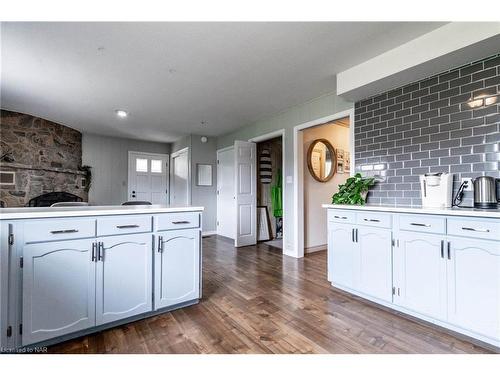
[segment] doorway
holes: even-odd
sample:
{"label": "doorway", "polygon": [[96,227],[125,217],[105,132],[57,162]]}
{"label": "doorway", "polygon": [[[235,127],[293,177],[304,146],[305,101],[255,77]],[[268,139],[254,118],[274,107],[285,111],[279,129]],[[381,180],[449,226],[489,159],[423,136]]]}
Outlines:
{"label": "doorway", "polygon": [[165,154],[143,153],[144,152],[129,151],[128,158],[128,200],[133,201],[146,201],[155,204],[168,204],[168,187],[169,155]]}
{"label": "doorway", "polygon": [[190,205],[191,201],[190,185],[190,173],[189,148],[188,147],[171,154],[171,164],[172,168],[170,201],[171,205],[180,206]]}
{"label": "doorway", "polygon": [[257,172],[256,176],[257,182],[257,241],[282,250],[283,248],[283,196],[282,192],[283,184],[283,147],[282,136],[280,136],[257,142]]}
{"label": "doorway", "polygon": [[303,164],[304,175],[303,180],[303,214],[304,250],[305,254],[327,249],[327,223],[326,214],[321,206],[325,203],[330,203],[332,195],[338,192],[338,186],[344,183],[350,176],[350,126],[349,117],[345,117],[302,130],[303,150],[304,159]]}
{"label": "doorway", "polygon": [[[217,234],[234,240],[235,247],[241,247],[255,244],[259,241],[270,241],[277,240],[272,246],[284,249],[282,244],[286,244],[284,226],[286,214],[282,199],[285,195],[285,185],[282,180],[280,186],[277,173],[281,173],[281,181],[283,176],[285,158],[283,146],[286,132],[283,129],[245,141],[235,141],[233,146],[217,150],[218,161],[217,176],[218,183],[217,196]],[[275,159],[271,159],[271,167],[261,175],[264,167],[257,165],[262,161],[257,150],[259,142],[263,145],[268,141],[273,140],[279,144],[280,156]],[[258,232],[258,222],[259,211],[268,213],[261,216],[261,229],[267,229],[267,236],[260,236]],[[266,181],[265,186],[258,189],[258,183],[266,174],[270,174],[270,181]],[[272,193],[276,199],[273,205]],[[258,208],[259,203],[262,207]]]}
{"label": "doorway", "polygon": [[[304,177],[306,173],[309,173],[305,163],[303,135],[303,130],[309,128],[336,120],[349,117],[349,124],[354,124],[354,109],[350,109],[338,113],[314,120],[295,126],[293,130],[294,168],[294,180],[293,201],[294,211],[293,232],[294,236],[293,241],[293,249],[288,253],[292,256],[299,258],[304,256],[304,185]],[[354,174],[354,127],[350,125],[349,132],[350,137],[349,142],[349,150],[351,158],[349,170],[350,174]],[[316,216],[326,218],[326,211],[319,205],[316,209]],[[330,203],[332,192],[329,198],[324,203]]]}

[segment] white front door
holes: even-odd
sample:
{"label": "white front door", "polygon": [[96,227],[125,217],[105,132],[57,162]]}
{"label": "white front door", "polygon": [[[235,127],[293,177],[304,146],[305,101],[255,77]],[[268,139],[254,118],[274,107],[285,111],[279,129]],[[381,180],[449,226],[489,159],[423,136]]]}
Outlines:
{"label": "white front door", "polygon": [[252,245],[256,244],[256,232],[257,224],[256,215],[257,211],[256,182],[256,144],[252,142],[235,141],[234,148],[235,193],[236,225],[236,229],[235,246],[238,247]]}
{"label": "white front door", "polygon": [[190,185],[189,160],[189,149],[186,148],[172,154],[171,159],[172,168],[171,189],[171,204],[183,206],[190,204],[190,194],[189,190]]}
{"label": "white front door", "polygon": [[158,154],[134,152],[129,152],[128,200],[133,201],[147,201],[153,204],[168,204],[168,184],[169,156],[166,154]]}
{"label": "white front door", "polygon": [[234,148],[218,151],[217,164],[217,234],[223,236],[234,239],[236,230],[235,225],[234,209],[235,201],[235,189],[234,166]]}

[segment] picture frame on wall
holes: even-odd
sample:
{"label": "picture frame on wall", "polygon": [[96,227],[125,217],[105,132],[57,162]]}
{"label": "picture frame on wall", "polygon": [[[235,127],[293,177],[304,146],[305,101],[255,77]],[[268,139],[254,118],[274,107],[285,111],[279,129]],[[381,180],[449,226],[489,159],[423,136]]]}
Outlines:
{"label": "picture frame on wall", "polygon": [[336,155],[338,160],[344,160],[344,155],[345,153],[343,149],[341,149],[337,148],[336,151]]}
{"label": "picture frame on wall", "polygon": [[337,173],[342,174],[344,173],[344,161],[340,159],[339,159],[337,163]]}
{"label": "picture frame on wall", "polygon": [[213,182],[212,173],[212,165],[210,164],[197,164],[197,186],[212,186]]}
{"label": "picture frame on wall", "polygon": [[346,151],[345,150],[344,159],[344,170],[347,172],[351,171],[350,170],[350,152]]}

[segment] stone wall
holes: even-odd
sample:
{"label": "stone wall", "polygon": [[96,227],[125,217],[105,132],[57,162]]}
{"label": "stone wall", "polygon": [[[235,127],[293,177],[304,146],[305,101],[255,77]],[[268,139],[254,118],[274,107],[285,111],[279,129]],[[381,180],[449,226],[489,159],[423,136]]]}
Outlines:
{"label": "stone wall", "polygon": [[65,126],[43,119],[24,114],[1,110],[0,121],[0,171],[12,171],[16,172],[15,185],[0,185],[0,198],[4,203],[6,207],[14,207],[25,206],[31,198],[48,192],[63,191],[71,193],[81,197],[86,202],[88,197],[82,185],[82,180],[85,176],[79,169],[82,163],[82,136],[80,132]]}

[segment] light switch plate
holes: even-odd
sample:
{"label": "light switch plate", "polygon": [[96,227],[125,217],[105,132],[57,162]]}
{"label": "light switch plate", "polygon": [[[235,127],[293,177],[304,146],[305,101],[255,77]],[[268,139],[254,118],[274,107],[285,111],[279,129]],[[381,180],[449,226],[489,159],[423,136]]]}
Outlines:
{"label": "light switch plate", "polygon": [[288,184],[292,184],[293,182],[293,176],[286,176],[286,183]]}

